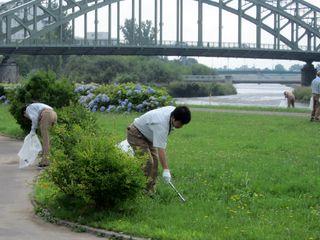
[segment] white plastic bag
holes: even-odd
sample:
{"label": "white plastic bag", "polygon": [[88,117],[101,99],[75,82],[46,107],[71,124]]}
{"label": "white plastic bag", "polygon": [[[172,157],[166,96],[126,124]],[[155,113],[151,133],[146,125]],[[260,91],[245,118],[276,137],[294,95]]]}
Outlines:
{"label": "white plastic bag", "polygon": [[314,101],[313,103],[313,97],[310,98],[309,109],[313,110],[313,105]]}
{"label": "white plastic bag", "polygon": [[134,155],[134,152],[132,148],[128,142],[126,138],[125,140],[124,140],[121,142],[117,144],[117,147],[123,151],[123,152],[127,153],[132,156]]}
{"label": "white plastic bag", "polygon": [[29,134],[25,137],[23,145],[18,154],[18,155],[20,159],[19,164],[19,168],[23,168],[33,164],[37,157],[40,151],[42,151],[42,147],[39,139],[37,135],[35,134]]}
{"label": "white plastic bag", "polygon": [[281,108],[286,108],[287,106],[287,100],[281,100],[279,106]]}

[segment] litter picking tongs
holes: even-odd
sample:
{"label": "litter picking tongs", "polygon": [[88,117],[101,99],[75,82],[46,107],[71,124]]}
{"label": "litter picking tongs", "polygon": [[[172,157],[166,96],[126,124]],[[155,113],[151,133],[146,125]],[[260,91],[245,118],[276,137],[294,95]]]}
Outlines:
{"label": "litter picking tongs", "polygon": [[174,190],[178,195],[182,201],[182,202],[186,202],[185,198],[181,195],[183,194],[180,194],[180,193],[175,187],[170,180],[169,185],[173,188],[171,189],[175,189]]}

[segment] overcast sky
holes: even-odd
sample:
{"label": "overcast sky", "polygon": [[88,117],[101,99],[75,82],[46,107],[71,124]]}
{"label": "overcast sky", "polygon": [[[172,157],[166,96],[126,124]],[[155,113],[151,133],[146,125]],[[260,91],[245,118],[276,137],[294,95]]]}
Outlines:
{"label": "overcast sky", "polygon": [[[242,65],[248,65],[249,67],[266,68],[272,69],[276,64],[281,64],[288,68],[294,64],[304,64],[304,62],[295,61],[277,60],[251,59],[196,57],[199,62],[205,64],[210,67],[217,68],[225,66],[231,68],[239,67]],[[197,41],[197,20],[198,16],[197,7],[197,1],[191,0],[183,0],[184,9],[183,18],[183,41]],[[203,41],[214,42],[218,42],[218,8],[204,4],[203,9]],[[176,0],[163,0],[163,40],[167,40],[176,41]],[[236,15],[224,12],[222,22],[223,29],[222,32],[222,41],[236,43],[238,38],[237,19]],[[243,20],[243,26],[242,43],[255,43],[255,25]],[[142,21],[151,20],[154,24],[154,0],[142,0]],[[132,0],[125,0],[121,2],[121,26],[126,18],[131,18],[131,10]],[[99,19],[99,24],[98,31],[107,32],[107,23],[108,19],[107,14],[107,8],[98,11]],[[113,4],[112,11],[112,37],[116,38],[116,4]],[[269,44],[273,44],[273,37],[262,30],[262,43]],[[88,14],[88,31],[94,32],[94,13]],[[78,27],[76,34],[83,37],[83,19],[80,17],[77,22]],[[316,6],[320,7],[320,0],[305,0]],[[138,0],[135,0],[135,16],[138,20]],[[274,24],[270,23],[271,27]],[[316,65],[320,63],[313,63]]]}
{"label": "overcast sky", "polygon": [[[304,62],[295,61],[277,60],[249,59],[196,57],[199,62],[205,64],[210,67],[216,68],[225,67],[234,68],[243,65],[248,65],[249,67],[266,68],[272,69],[276,64],[282,64],[287,68],[294,64],[304,64]],[[197,41],[197,26],[198,12],[197,1],[193,0],[183,0],[183,41]],[[214,42],[218,42],[218,8],[204,4],[203,9],[203,41]],[[176,41],[176,0],[163,0],[163,41],[167,40]],[[238,38],[237,19],[236,15],[224,12],[222,22],[222,41],[227,42],[236,43]],[[255,43],[256,29],[255,25],[243,20],[243,26],[242,43]],[[142,21],[151,20],[154,24],[154,0],[142,0]],[[98,10],[99,23],[98,28],[99,32],[108,32],[108,9],[105,7]],[[126,18],[131,18],[131,10],[132,0],[123,0],[121,3],[121,14],[120,21],[122,26]],[[112,38],[116,38],[116,31],[117,13],[116,4],[112,4]],[[84,18],[82,16],[76,19],[76,35],[80,37],[84,35]],[[94,12],[88,13],[88,32],[94,32]],[[273,37],[262,30],[262,44],[273,44]],[[320,7],[320,0],[304,0],[314,5]],[[138,4],[139,0],[135,0],[135,16],[138,20]],[[315,62],[314,65],[320,64],[319,62]],[[270,23],[271,27],[274,24]],[[158,20],[159,22],[159,13]]]}

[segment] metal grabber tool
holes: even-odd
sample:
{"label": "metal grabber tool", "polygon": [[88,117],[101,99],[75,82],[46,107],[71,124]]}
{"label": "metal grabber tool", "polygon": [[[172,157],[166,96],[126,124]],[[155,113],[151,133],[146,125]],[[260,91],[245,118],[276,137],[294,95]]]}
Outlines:
{"label": "metal grabber tool", "polygon": [[173,188],[171,189],[175,189],[174,190],[178,195],[182,201],[182,202],[186,202],[185,198],[181,195],[183,194],[180,194],[180,193],[175,187],[170,180],[169,185]]}

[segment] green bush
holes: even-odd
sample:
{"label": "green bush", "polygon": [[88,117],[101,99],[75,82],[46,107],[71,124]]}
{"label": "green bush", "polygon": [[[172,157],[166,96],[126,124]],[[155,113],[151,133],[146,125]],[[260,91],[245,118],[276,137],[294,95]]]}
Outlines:
{"label": "green bush", "polygon": [[118,74],[116,78],[115,77],[115,82],[118,83],[126,83],[133,82],[131,83],[135,82],[135,83],[139,81],[139,79],[137,75],[133,74],[129,74],[123,73],[125,74]]}
{"label": "green bush", "polygon": [[68,152],[69,149],[72,149],[75,139],[67,133],[72,131],[73,127],[76,125],[80,127],[80,128],[84,130],[95,134],[97,132],[96,123],[96,117],[91,112],[81,105],[76,103],[72,103],[71,105],[57,110],[58,120],[58,124],[60,127],[55,128],[53,136],[52,135],[53,141],[53,147],[57,149],[64,149],[64,152]]}
{"label": "green bush", "polygon": [[0,86],[0,97],[4,95],[5,95],[5,90],[3,86]]}
{"label": "green bush", "polygon": [[224,83],[193,83],[179,82],[175,82],[168,85],[168,91],[171,96],[176,97],[199,97],[212,96],[227,95],[236,94],[236,90],[233,86],[232,84]]}
{"label": "green bush", "polygon": [[294,94],[297,101],[308,103],[309,102],[312,95],[311,89],[312,88],[308,87],[299,86],[294,89],[293,94]]}
{"label": "green bush", "polygon": [[[141,166],[144,161],[135,157],[130,156],[124,153],[116,147],[115,143],[109,135],[101,131],[97,128],[91,129],[95,124],[95,118],[90,116],[92,114],[82,107],[76,108],[72,106],[63,109],[59,112],[63,119],[53,130],[53,144],[50,157],[51,163],[48,173],[49,179],[64,193],[66,197],[80,199],[88,205],[98,208],[113,207],[129,199],[133,199],[145,186],[145,178],[141,169]],[[82,119],[86,116],[90,117],[86,119]]]}
{"label": "green bush", "polygon": [[193,83],[175,82],[168,85],[168,91],[171,96],[176,97],[192,97],[209,96],[210,92],[209,88],[205,84]]}
{"label": "green bush", "polygon": [[228,95],[232,95],[237,94],[237,92],[234,86],[230,83],[212,83],[210,86],[211,97],[212,96],[217,96]]}
{"label": "green bush", "polygon": [[57,79],[55,74],[49,71],[49,72],[40,71],[35,73],[25,80],[21,85],[16,88],[14,93],[10,99],[11,103],[10,111],[21,127],[26,133],[29,129],[30,131],[31,121],[23,117],[22,112],[23,107],[27,104],[35,102],[41,102],[49,105],[55,108],[60,108],[64,106],[69,105],[71,101],[75,99],[75,95],[73,92],[74,86],[65,79]]}

